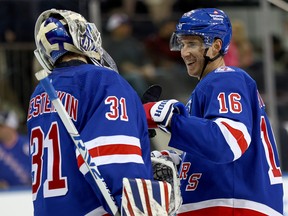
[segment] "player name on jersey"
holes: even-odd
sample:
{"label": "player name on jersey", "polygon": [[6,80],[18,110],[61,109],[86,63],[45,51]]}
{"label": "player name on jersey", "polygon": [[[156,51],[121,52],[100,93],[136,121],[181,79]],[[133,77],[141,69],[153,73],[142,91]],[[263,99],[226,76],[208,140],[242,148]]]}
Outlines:
{"label": "player name on jersey", "polygon": [[[29,105],[28,113],[27,117],[27,121],[29,121],[32,117],[36,117],[43,114],[48,113],[56,112],[55,108],[51,102],[48,95],[44,92],[45,93],[39,94],[37,95],[30,100]],[[57,91],[57,95],[58,97],[61,101],[72,120],[76,121],[77,119],[78,103],[78,99],[77,99],[72,95],[66,92]]]}

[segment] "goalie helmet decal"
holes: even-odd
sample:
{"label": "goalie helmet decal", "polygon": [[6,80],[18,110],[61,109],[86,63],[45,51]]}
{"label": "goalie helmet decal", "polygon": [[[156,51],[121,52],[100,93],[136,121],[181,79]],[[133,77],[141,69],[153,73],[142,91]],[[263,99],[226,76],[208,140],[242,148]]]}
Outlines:
{"label": "goalie helmet decal", "polygon": [[229,17],[221,10],[213,8],[206,8],[200,9],[192,10],[186,13],[184,13],[176,27],[176,31],[172,35],[170,41],[170,49],[173,51],[178,51],[182,48],[178,38],[183,35],[196,35],[202,37],[204,41],[205,46],[210,47],[216,38],[222,39],[222,46],[221,53],[225,55],[228,51],[230,43],[232,36],[232,26],[230,22]]}
{"label": "goalie helmet decal", "polygon": [[99,32],[94,23],[90,23],[81,15],[73,11],[52,9],[43,12],[38,18],[35,25],[35,37],[36,49],[34,52],[40,64],[50,72],[55,66],[56,61],[67,52],[71,52],[81,54],[86,56],[90,59],[92,63],[99,66],[105,66],[106,62],[109,67],[117,71],[117,68],[114,61],[106,51],[102,47],[102,40]]}
{"label": "goalie helmet decal", "polygon": [[57,60],[68,51],[72,51],[76,52],[76,48],[73,44],[73,42],[72,38],[67,30],[67,24],[60,20],[52,17],[50,17],[44,21],[41,25],[36,39],[39,44],[41,50],[45,56],[53,66]]}

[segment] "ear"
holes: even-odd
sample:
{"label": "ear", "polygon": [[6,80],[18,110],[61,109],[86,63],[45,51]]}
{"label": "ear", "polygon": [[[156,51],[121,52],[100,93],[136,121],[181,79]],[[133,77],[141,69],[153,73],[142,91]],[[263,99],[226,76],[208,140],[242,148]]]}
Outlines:
{"label": "ear", "polygon": [[213,42],[212,47],[212,49],[213,55],[217,55],[220,51],[222,47],[222,43],[221,39],[217,39]]}

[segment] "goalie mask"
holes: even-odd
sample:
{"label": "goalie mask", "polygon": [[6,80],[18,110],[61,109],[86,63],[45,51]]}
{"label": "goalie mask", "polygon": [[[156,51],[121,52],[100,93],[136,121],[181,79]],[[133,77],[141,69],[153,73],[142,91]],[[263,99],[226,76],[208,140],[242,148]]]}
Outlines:
{"label": "goalie mask", "polygon": [[189,35],[194,35],[202,37],[203,40],[206,47],[210,47],[214,41],[214,40],[218,38],[222,40],[222,48],[220,52],[222,55],[227,54],[230,43],[232,35],[232,27],[230,21],[228,17],[222,10],[211,8],[207,8],[203,9],[198,9],[190,11],[186,13],[180,18],[179,22],[176,27],[176,31],[172,35],[170,41],[170,47],[171,51],[180,51],[181,47],[181,43],[179,43],[179,37]]}
{"label": "goalie mask", "polygon": [[35,25],[35,41],[37,49],[34,52],[37,59],[43,68],[51,72],[55,66],[56,61],[67,52],[78,53],[87,56],[93,64],[100,66],[105,66],[105,62],[112,70],[118,71],[114,61],[106,51],[102,47],[102,42],[100,34],[95,25],[95,24],[87,22],[83,16],[73,11],[52,9],[43,12],[38,18]]}

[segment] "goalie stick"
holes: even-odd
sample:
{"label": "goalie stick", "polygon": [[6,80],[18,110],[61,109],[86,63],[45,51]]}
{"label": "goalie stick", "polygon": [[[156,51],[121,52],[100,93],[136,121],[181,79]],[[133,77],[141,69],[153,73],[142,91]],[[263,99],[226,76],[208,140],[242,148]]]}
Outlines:
{"label": "goalie stick", "polygon": [[56,91],[53,86],[48,77],[48,73],[44,70],[35,73],[36,78],[41,84],[44,89],[47,93],[55,108],[66,129],[73,141],[76,147],[83,158],[86,165],[94,180],[106,201],[112,213],[116,216],[120,216],[119,210],[112,195],[98,169],[96,164],[91,161],[91,157],[80,136],[75,126],[70,117],[66,111],[62,103],[58,97]]}

